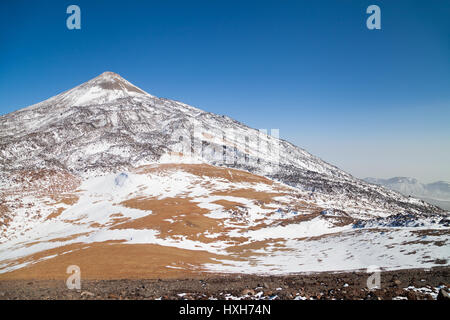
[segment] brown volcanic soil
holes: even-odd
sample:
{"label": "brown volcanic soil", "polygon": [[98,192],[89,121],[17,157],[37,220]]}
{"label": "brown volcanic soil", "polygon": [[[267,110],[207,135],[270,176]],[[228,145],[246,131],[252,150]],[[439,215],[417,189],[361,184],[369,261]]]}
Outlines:
{"label": "brown volcanic soil", "polygon": [[[221,259],[230,258],[203,251],[195,251],[152,244],[124,244],[119,241],[109,241],[89,244],[77,243],[43,251],[18,260],[17,263],[34,262],[27,266],[10,272],[0,274],[0,280],[33,279],[45,280],[50,279],[65,279],[69,276],[66,272],[67,266],[76,265],[80,267],[82,278],[87,279],[125,279],[148,278],[173,278],[187,276],[195,277],[201,275],[202,271],[200,265],[206,263],[218,263],[211,258]],[[57,255],[48,261],[42,258]]]}
{"label": "brown volcanic soil", "polygon": [[297,296],[315,299],[391,299],[395,297],[403,297],[411,300],[434,299],[431,295],[425,292],[417,292],[405,289],[409,286],[433,289],[440,286],[450,287],[450,267],[438,267],[430,269],[416,269],[381,272],[381,288],[370,292],[366,287],[368,273],[362,272],[330,273],[321,273],[300,275],[278,276],[230,275],[226,276],[214,275],[207,275],[186,279],[163,279],[134,280],[130,279],[116,280],[82,280],[82,287],[80,291],[67,289],[64,280],[0,280],[0,299],[188,299],[227,299],[227,295],[239,297],[247,295],[246,299],[259,298],[258,293],[262,294],[261,299],[293,299]]}
{"label": "brown volcanic soil", "polygon": [[[122,200],[117,208],[112,210],[108,221],[101,224],[95,221],[90,222],[90,228],[115,230],[128,229],[156,231],[158,238],[181,240],[185,239],[206,243],[217,241],[226,241],[229,246],[226,250],[231,254],[222,256],[199,250],[189,250],[153,244],[126,244],[121,241],[112,241],[88,243],[77,242],[38,252],[31,255],[3,262],[5,268],[20,264],[27,265],[15,271],[0,274],[0,279],[38,279],[42,280],[66,278],[65,270],[70,265],[78,265],[82,270],[84,279],[125,279],[148,278],[171,278],[180,276],[191,277],[203,271],[201,266],[206,263],[219,263],[212,259],[226,260],[235,260],[246,259],[255,250],[271,246],[279,246],[279,238],[242,245],[248,239],[244,237],[227,235],[237,226],[247,226],[245,204],[219,199],[214,202],[223,206],[229,213],[234,226],[227,226],[222,219],[216,219],[206,216],[211,210],[200,207],[195,199],[187,195],[163,198],[147,195],[144,190],[141,195]],[[277,204],[281,207],[288,207],[293,210],[306,212],[286,221],[282,219],[274,219],[272,223],[284,225],[314,218],[318,215],[321,209],[300,199],[294,199],[287,203],[280,203],[276,198],[291,193],[289,189],[266,178],[243,171],[200,164],[163,164],[155,166],[144,166],[134,169],[136,173],[145,175],[150,173],[164,176],[181,170],[200,177],[214,178],[230,182],[245,182],[244,187],[217,189],[211,190],[211,195],[240,197],[256,201],[258,205],[267,209],[267,204]],[[39,181],[44,176],[35,174],[36,178],[29,189],[38,192],[43,184],[50,183],[52,189],[59,192],[51,193],[51,212],[45,217],[45,221],[57,220],[69,206],[75,204],[83,191],[75,188],[80,181],[72,177],[73,182],[72,193],[67,190],[57,190],[58,183],[65,176],[57,172],[45,181]],[[133,219],[125,216],[119,211],[123,207],[149,211],[148,215]],[[249,183],[261,183],[272,186],[269,191],[257,191],[249,187]],[[67,241],[89,233],[82,233],[48,240],[46,242]],[[79,224],[79,217],[70,220],[66,218],[63,222],[75,224]],[[259,223],[250,230],[262,229],[268,225]],[[37,240],[24,245],[28,246],[41,243]],[[267,214],[267,218],[274,214],[275,208],[272,212]],[[30,215],[35,215],[34,211],[30,209]],[[204,187],[209,188],[207,180]],[[209,238],[208,234],[216,235]],[[0,210],[7,209],[0,206]]]}

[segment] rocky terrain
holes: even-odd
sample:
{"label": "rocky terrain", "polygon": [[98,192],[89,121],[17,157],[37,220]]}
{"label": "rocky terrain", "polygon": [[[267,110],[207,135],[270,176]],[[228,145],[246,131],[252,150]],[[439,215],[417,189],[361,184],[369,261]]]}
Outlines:
{"label": "rocky terrain", "polygon": [[449,299],[448,292],[450,276],[449,268],[434,268],[430,270],[400,270],[380,273],[381,287],[371,290],[367,289],[367,279],[370,274],[363,272],[339,273],[323,273],[266,277],[246,275],[228,276],[211,276],[205,275],[194,278],[139,280],[83,280],[81,290],[68,290],[64,281],[50,280],[44,280],[0,281],[0,300],[5,299],[103,299],[126,300],[131,299],[178,300],[317,300],[424,300]]}

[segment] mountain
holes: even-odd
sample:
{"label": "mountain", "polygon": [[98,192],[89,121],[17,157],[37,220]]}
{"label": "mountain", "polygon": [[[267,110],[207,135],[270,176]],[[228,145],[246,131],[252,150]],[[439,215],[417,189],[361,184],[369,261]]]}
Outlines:
{"label": "mountain", "polygon": [[450,224],[447,214],[439,207],[358,179],[298,147],[273,135],[249,127],[228,117],[207,112],[180,102],[152,96],[113,72],[106,72],[91,80],[45,101],[0,117],[0,278],[65,278],[65,266],[72,264],[81,265],[85,277],[123,278],[180,276],[190,272],[285,273],[290,272],[358,269],[373,265],[389,268],[401,268],[447,264],[448,258],[446,247]]}
{"label": "mountain", "polygon": [[447,210],[450,210],[450,182],[440,181],[427,184],[420,183],[417,179],[405,177],[395,177],[388,179],[366,178],[364,180],[370,183],[385,186],[385,187],[399,192],[406,196],[412,196],[426,201]]}
{"label": "mountain", "polygon": [[[304,190],[338,196],[344,201],[357,201],[373,210],[423,212],[439,212],[439,209],[422,202],[408,199],[396,193],[366,183],[308,153],[284,140],[279,140],[224,116],[212,114],[176,101],[157,98],[144,92],[115,73],[107,72],[75,88],[35,105],[0,117],[0,128],[1,134],[0,171],[5,172],[34,169],[59,169],[78,174],[98,171],[124,169],[150,163],[169,161],[197,161],[243,169],[253,173],[266,176]],[[223,161],[223,155],[226,151],[231,161]],[[348,209],[347,203],[342,203],[339,207]]]}

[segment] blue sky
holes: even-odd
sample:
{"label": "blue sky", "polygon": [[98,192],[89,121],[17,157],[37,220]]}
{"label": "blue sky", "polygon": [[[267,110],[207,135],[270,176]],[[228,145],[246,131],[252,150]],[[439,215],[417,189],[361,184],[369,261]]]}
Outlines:
{"label": "blue sky", "polygon": [[[450,179],[450,1],[320,1],[194,1],[79,1],[0,1],[0,114],[5,114],[48,98],[88,80],[107,70],[117,72],[131,82],[152,94],[185,102],[208,111],[228,115],[255,128],[280,128],[280,136],[359,177],[413,176],[425,182]],[[81,30],[67,30],[66,25],[66,7],[75,3],[81,7]],[[365,9],[373,3],[381,7],[381,30],[367,30]]]}

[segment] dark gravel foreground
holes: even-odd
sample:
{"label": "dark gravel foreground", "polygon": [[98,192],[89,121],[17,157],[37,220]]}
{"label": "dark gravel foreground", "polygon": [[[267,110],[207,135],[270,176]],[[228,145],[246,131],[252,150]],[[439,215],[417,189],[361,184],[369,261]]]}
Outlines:
{"label": "dark gravel foreground", "polygon": [[427,269],[414,269],[394,271],[386,271],[381,273],[381,289],[369,290],[366,285],[369,274],[364,272],[322,273],[282,276],[231,275],[184,279],[121,280],[82,280],[81,290],[68,290],[64,280],[41,280],[37,281],[23,280],[6,280],[0,281],[0,300],[19,299],[166,299],[185,299],[189,300],[220,299],[231,299],[235,298],[248,299],[342,299],[346,300],[367,299],[386,300],[397,299],[420,300],[432,300],[442,297],[442,293],[437,297],[440,290],[448,292],[450,285],[450,266]]}

